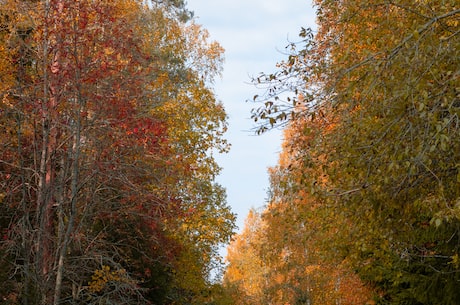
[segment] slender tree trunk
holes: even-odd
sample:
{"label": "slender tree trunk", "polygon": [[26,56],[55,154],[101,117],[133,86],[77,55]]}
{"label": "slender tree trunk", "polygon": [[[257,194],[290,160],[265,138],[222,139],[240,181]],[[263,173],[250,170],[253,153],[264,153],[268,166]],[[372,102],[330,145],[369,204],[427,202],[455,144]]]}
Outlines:
{"label": "slender tree trunk", "polygon": [[31,250],[29,238],[30,234],[29,209],[28,205],[27,194],[26,172],[25,172],[23,155],[22,148],[22,114],[18,112],[17,117],[17,138],[18,146],[17,151],[19,158],[19,162],[21,182],[21,208],[23,213],[20,226],[21,242],[20,248],[23,255],[24,262],[22,267],[23,271],[23,280],[24,288],[23,293],[24,295],[22,304],[27,305],[29,300],[31,279],[31,275],[29,263],[30,263],[30,252]]}
{"label": "slender tree trunk", "polygon": [[[70,175],[71,179],[70,192],[70,210],[69,212],[67,226],[60,250],[56,274],[54,297],[54,305],[59,305],[60,301],[63,281],[63,276],[65,268],[65,261],[67,254],[67,250],[71,241],[72,234],[74,230],[74,226],[77,209],[77,204],[79,189],[80,162],[81,144],[81,131],[82,129],[81,114],[84,104],[81,92],[81,79],[79,70],[76,68],[74,83],[76,89],[74,103],[73,118],[69,119],[70,128],[73,134],[73,141],[70,155],[71,165],[71,171]],[[78,38],[74,37],[73,51],[75,67],[79,67]]]}
{"label": "slender tree trunk", "polygon": [[[71,185],[70,204],[71,204],[66,231],[65,232],[60,249],[56,273],[55,287],[54,292],[54,300],[53,304],[58,305],[60,302],[61,293],[62,289],[63,275],[65,268],[65,261],[69,244],[70,244],[72,232],[73,232],[75,219],[77,198],[78,193],[79,159],[79,144],[77,144],[74,150],[72,163],[72,167],[71,172],[72,172]],[[75,142],[79,141],[79,131],[77,131],[77,135],[75,137]]]}
{"label": "slender tree trunk", "polygon": [[339,274],[338,274],[335,282],[335,286],[334,289],[337,296],[336,299],[336,305],[341,305],[341,298],[342,298],[339,292],[340,292],[341,279],[341,275]]}
{"label": "slender tree trunk", "polygon": [[80,107],[78,107],[76,117],[74,124],[74,137],[72,150],[71,171],[70,207],[70,211],[67,226],[60,250],[56,274],[54,297],[54,305],[58,305],[60,302],[60,298],[61,294],[65,260],[66,258],[67,250],[71,240],[71,236],[74,229],[74,225],[76,214],[76,208],[78,196],[80,151],[81,137]]}
{"label": "slender tree trunk", "polygon": [[[58,47],[53,57],[52,62],[48,61],[49,54],[50,30],[49,26],[53,24],[55,12],[51,12],[50,0],[45,0],[43,50],[43,100],[41,106],[42,124],[42,143],[41,143],[39,176],[37,200],[37,205],[38,217],[37,222],[39,225],[37,242],[39,247],[37,260],[40,274],[39,277],[42,290],[42,303],[47,305],[51,304],[51,297],[54,263],[54,249],[58,249],[57,245],[53,237],[55,234],[55,224],[53,207],[55,203],[56,179],[56,174],[57,144],[59,131],[55,113],[58,102],[58,89],[53,81],[60,72],[60,56]],[[58,40],[55,44],[59,44]]]}
{"label": "slender tree trunk", "polygon": [[43,51],[43,100],[41,104],[41,135],[42,139],[39,156],[40,156],[38,176],[37,202],[36,215],[36,224],[39,226],[37,234],[37,243],[35,246],[37,250],[36,267],[38,279],[42,283],[41,292],[41,303],[46,305],[46,286],[46,280],[47,268],[44,257],[46,256],[45,251],[46,245],[44,245],[46,237],[45,230],[45,216],[47,204],[47,195],[48,191],[47,178],[47,167],[49,140],[50,126],[48,110],[49,92],[48,88],[49,84],[48,75],[48,38],[49,34],[48,29],[49,11],[50,9],[49,0],[45,0]]}

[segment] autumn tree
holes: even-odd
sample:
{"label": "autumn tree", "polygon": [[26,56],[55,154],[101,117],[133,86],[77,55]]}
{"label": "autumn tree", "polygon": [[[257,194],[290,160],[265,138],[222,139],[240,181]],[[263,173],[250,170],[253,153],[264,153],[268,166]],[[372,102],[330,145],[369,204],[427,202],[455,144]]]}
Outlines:
{"label": "autumn tree", "polygon": [[[186,23],[192,15],[180,1],[142,3],[135,1],[81,1],[52,0],[40,2],[2,2],[1,52],[6,55],[2,64],[1,142],[2,149],[0,162],[2,218],[2,276],[9,279],[1,292],[8,301],[29,304],[95,303],[108,302],[120,304],[188,302],[200,299],[203,291],[214,291],[209,280],[209,267],[218,259],[217,246],[228,239],[233,229],[234,217],[225,202],[225,190],[213,181],[220,168],[208,153],[212,150],[227,151],[227,145],[222,136],[225,129],[225,112],[212,91],[212,80],[220,71],[222,50],[217,43],[209,43],[206,31],[194,23]],[[181,116],[182,106],[187,109],[187,116]]]}
{"label": "autumn tree", "polygon": [[[307,175],[300,187],[324,206],[328,206],[354,226],[341,226],[343,241],[332,239],[344,252],[363,280],[377,287],[377,291],[381,304],[456,304],[460,298],[455,288],[459,273],[457,261],[458,256],[459,144],[458,140],[459,66],[459,11],[456,1],[315,1],[318,15],[318,32],[303,29],[301,33],[302,43],[288,46],[291,53],[286,61],[280,63],[278,72],[260,75],[253,80],[257,86],[265,86],[266,93],[254,98],[265,103],[253,112],[254,118],[261,122],[261,131],[287,121],[296,122],[302,126],[296,133],[299,138],[311,134],[315,136],[314,144],[302,148],[296,158],[303,163],[300,174]],[[324,120],[328,122],[319,132],[312,132],[311,123]],[[286,91],[294,92],[289,96],[284,95]],[[319,165],[321,170],[312,172]]]}
{"label": "autumn tree", "polygon": [[[252,304],[317,304],[364,304],[371,299],[371,291],[353,271],[344,253],[343,228],[352,224],[334,208],[315,197],[311,189],[305,190],[305,186],[315,175],[322,176],[318,174],[324,164],[324,156],[311,156],[310,161],[299,159],[304,148],[314,148],[317,139],[322,133],[321,129],[328,125],[317,120],[313,125],[309,122],[290,124],[285,131],[285,139],[277,166],[270,169],[270,189],[267,204],[259,216],[259,222],[251,226],[253,235],[248,236],[245,230],[232,241],[228,253],[229,264],[226,275],[226,287],[231,290],[235,286],[242,290],[234,294],[237,300],[245,299],[244,295],[255,293],[255,289],[243,289],[234,275],[235,270],[242,270],[244,265],[256,261],[261,262],[260,270],[264,270],[262,274],[251,269],[238,272],[243,280],[254,277],[261,283],[258,294]],[[304,129],[308,124],[311,131],[306,134],[301,134],[299,128]],[[245,250],[241,241],[245,241],[250,250]],[[311,167],[305,167],[307,161]],[[316,182],[322,184],[325,180]],[[248,220],[252,218],[250,213]]]}
{"label": "autumn tree", "polygon": [[266,260],[260,254],[261,247],[264,242],[264,225],[260,213],[253,209],[251,209],[247,217],[242,232],[235,237],[230,244],[227,250],[227,258],[228,264],[224,278],[224,285],[231,296],[235,304],[249,304],[253,305],[263,303],[265,299],[264,292],[264,288],[266,284],[268,267]]}

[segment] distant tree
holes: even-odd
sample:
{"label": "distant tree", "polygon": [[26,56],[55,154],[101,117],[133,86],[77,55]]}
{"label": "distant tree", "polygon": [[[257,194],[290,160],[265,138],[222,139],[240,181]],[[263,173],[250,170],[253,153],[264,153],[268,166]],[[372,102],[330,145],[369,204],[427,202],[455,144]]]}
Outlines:
{"label": "distant tree", "polygon": [[263,232],[264,228],[260,213],[254,210],[250,210],[245,222],[245,225],[242,232],[236,236],[227,249],[228,252],[227,257],[228,264],[224,278],[224,284],[235,304],[252,304],[250,305],[260,304],[265,300],[264,293],[264,289],[267,272],[267,263],[261,255],[260,250],[265,240]]}

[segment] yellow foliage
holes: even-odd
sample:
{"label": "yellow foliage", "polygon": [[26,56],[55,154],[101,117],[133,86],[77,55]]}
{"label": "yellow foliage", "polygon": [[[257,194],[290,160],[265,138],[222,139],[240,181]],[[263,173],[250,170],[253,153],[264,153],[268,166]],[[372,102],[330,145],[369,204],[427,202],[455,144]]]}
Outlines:
{"label": "yellow foliage", "polygon": [[133,284],[133,280],[130,279],[127,274],[125,269],[120,269],[111,271],[110,266],[104,265],[99,269],[95,270],[91,278],[91,280],[88,284],[89,286],[89,291],[92,293],[98,293],[102,291],[107,287],[109,283],[116,283]]}

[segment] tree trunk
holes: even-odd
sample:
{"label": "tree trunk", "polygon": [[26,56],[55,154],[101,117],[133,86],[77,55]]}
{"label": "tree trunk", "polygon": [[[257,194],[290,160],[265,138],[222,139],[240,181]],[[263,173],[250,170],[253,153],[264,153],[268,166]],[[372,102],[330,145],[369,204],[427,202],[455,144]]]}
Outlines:
{"label": "tree trunk", "polygon": [[[49,177],[48,169],[49,147],[50,121],[48,111],[49,94],[48,67],[48,29],[46,23],[44,29],[43,54],[43,100],[41,104],[41,134],[42,140],[39,153],[40,159],[39,163],[38,184],[37,194],[36,223],[38,227],[36,246],[37,252],[36,264],[37,276],[42,285],[41,290],[42,304],[46,304],[47,300],[46,296],[47,286],[47,281],[46,276],[48,272],[48,268],[45,257],[48,255],[48,241],[45,226],[47,213],[49,202],[49,181],[46,181]],[[49,1],[45,0],[45,22],[49,17]]]}

